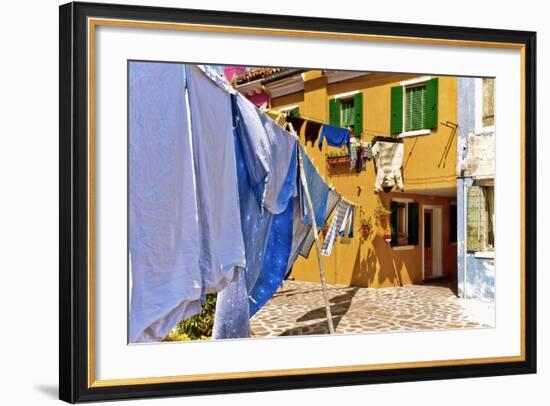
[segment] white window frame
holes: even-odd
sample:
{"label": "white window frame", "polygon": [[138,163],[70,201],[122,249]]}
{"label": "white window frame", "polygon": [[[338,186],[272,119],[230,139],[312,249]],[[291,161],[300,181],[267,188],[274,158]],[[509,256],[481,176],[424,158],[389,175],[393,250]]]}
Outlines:
{"label": "white window frame", "polygon": [[[475,134],[484,134],[493,133],[495,130],[495,125],[483,127],[483,78],[474,78],[474,88],[475,110]],[[495,91],[496,94],[496,88]]]}
{"label": "white window frame", "polygon": [[[404,229],[408,236],[408,219],[409,203],[414,203],[414,199],[406,198],[392,198],[391,201],[393,202],[402,203],[406,205],[405,207],[404,224]],[[413,245],[407,244],[409,245],[398,246],[400,245],[393,246],[391,249],[395,251],[410,250],[415,248],[415,245]]]}
{"label": "white window frame", "polygon": [[418,130],[406,131],[406,113],[407,109],[406,92],[407,88],[415,87],[424,85],[433,78],[430,76],[422,76],[417,78],[400,82],[400,84],[403,88],[403,98],[402,103],[403,107],[402,112],[402,130],[398,137],[402,138],[415,136],[430,135],[432,131],[431,129],[422,129]]}

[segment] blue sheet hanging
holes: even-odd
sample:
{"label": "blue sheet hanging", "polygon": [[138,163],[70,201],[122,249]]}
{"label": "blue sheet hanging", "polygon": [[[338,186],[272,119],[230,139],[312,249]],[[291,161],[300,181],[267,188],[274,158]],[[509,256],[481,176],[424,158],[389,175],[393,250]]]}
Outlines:
{"label": "blue sheet hanging", "polygon": [[[308,156],[302,146],[300,146],[299,151],[302,161],[309,194],[311,199],[316,222],[318,227],[320,227],[324,224],[329,188],[323,179],[319,174]],[[302,184],[300,194],[303,216],[305,224],[311,224],[311,219],[304,192]]]}

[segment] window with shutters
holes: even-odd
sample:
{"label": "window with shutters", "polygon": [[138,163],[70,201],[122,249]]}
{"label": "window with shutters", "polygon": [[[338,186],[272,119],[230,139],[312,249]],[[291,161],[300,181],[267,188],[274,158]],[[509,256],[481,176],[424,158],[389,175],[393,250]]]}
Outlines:
{"label": "window with shutters", "polygon": [[412,247],[418,244],[418,203],[407,199],[394,199],[391,203],[391,226],[392,240],[391,245],[395,247]]}
{"label": "window with shutters", "polygon": [[494,186],[480,186],[476,185],[468,188],[467,197],[467,252],[474,252],[492,251],[494,248]]}
{"label": "window with shutters", "polygon": [[345,128],[349,128],[356,137],[360,137],[363,129],[363,94],[358,91],[346,93],[345,94],[337,95],[329,100],[329,121],[331,125]]}
{"label": "window with shutters", "polygon": [[409,136],[430,134],[432,129],[437,128],[438,122],[438,78],[423,77],[403,82],[402,81],[400,86],[391,87],[391,106],[390,129],[391,134],[395,136]]}

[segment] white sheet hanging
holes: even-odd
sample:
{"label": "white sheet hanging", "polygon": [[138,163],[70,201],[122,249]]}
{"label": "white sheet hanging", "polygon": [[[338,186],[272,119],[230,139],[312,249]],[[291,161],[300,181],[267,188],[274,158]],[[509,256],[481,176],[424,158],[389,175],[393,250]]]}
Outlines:
{"label": "white sheet hanging", "polygon": [[186,65],[187,85],[190,105],[194,160],[196,174],[200,253],[199,264],[206,292],[216,292],[222,290],[232,280],[234,267],[245,267],[245,250],[241,227],[232,120],[231,96],[227,91],[221,88],[198,67],[193,65]]}
{"label": "white sheet hanging", "polygon": [[129,124],[129,241],[131,268],[130,342],[151,342],[161,340],[178,321],[200,312],[201,278],[198,264],[199,258],[199,248],[197,210],[192,152],[190,141],[188,107],[185,97],[184,65],[140,62],[131,62],[129,68]]}

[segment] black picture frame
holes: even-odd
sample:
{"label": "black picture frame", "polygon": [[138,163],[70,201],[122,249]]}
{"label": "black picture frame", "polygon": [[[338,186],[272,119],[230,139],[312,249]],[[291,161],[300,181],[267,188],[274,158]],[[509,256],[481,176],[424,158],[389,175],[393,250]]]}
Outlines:
{"label": "black picture frame", "polygon": [[[60,52],[59,95],[60,155],[59,159],[60,203],[59,300],[60,334],[59,349],[59,398],[68,402],[75,402],[154,397],[244,392],[442,379],[536,373],[536,107],[536,36],[535,32],[333,19],[151,7],[85,3],[76,2],[60,6],[59,48]],[[522,361],[351,372],[323,373],[281,376],[95,387],[89,385],[88,374],[89,363],[88,344],[88,281],[86,276],[88,263],[88,223],[87,213],[90,197],[87,190],[87,129],[88,121],[87,98],[87,17],[97,17],[169,22],[348,33],[495,43],[512,43],[522,45],[525,59],[524,82],[525,113],[524,206],[525,252],[524,259],[525,275],[524,308],[525,357]]]}

